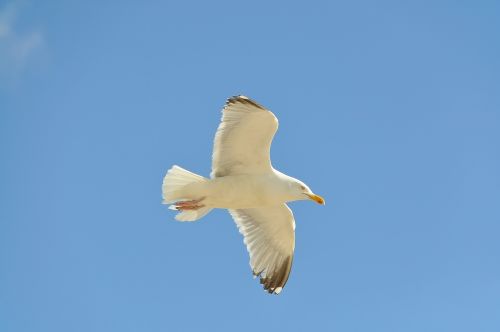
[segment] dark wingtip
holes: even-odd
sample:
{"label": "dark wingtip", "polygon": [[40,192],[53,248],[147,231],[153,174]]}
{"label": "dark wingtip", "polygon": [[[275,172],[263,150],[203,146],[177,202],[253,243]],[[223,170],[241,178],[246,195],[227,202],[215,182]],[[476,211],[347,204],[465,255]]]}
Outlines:
{"label": "dark wingtip", "polygon": [[260,273],[256,275],[260,276],[260,282],[268,293],[273,294],[273,293],[277,295],[281,292],[287,282],[291,269],[293,258],[289,256],[281,265],[280,267],[270,273],[265,273],[269,275],[269,277],[262,277]]}
{"label": "dark wingtip", "polygon": [[265,108],[264,107],[248,97],[247,97],[243,95],[236,95],[227,99],[226,104],[226,105],[230,105],[238,103],[247,104],[249,104],[260,109],[265,110]]}

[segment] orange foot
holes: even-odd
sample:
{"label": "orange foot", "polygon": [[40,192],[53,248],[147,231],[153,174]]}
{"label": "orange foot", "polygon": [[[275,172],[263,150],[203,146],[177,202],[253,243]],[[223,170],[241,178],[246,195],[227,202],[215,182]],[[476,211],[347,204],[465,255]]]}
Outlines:
{"label": "orange foot", "polygon": [[197,210],[205,206],[205,205],[198,204],[206,198],[204,197],[201,198],[197,200],[183,201],[182,201],[174,203],[175,209],[182,211],[187,210]]}

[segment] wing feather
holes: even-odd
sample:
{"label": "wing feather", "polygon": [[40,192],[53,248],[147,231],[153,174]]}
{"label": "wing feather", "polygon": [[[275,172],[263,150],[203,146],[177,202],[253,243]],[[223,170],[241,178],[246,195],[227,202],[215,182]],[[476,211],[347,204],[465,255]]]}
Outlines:
{"label": "wing feather", "polygon": [[228,99],[225,106],[222,111],[222,119],[215,136],[212,160],[212,178],[240,174],[261,174],[272,171],[272,167],[270,159],[270,149],[273,137],[278,127],[278,121],[274,114],[263,107],[254,101],[244,96],[235,96]]}
{"label": "wing feather", "polygon": [[229,211],[236,223],[240,232],[244,237],[244,241],[250,256],[250,264],[254,275],[260,277],[260,282],[268,292],[277,294],[282,290],[286,283],[291,270],[295,240],[295,233],[294,235],[295,223],[293,214],[286,204],[277,205],[277,206],[247,209],[238,209]]}

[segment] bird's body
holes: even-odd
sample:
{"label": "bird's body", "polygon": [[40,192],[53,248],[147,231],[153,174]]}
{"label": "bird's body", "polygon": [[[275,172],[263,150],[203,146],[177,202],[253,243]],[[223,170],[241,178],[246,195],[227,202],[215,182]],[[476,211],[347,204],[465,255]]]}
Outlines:
{"label": "bird's body", "polygon": [[278,171],[272,167],[270,159],[270,148],[272,139],[278,127],[278,122],[274,114],[245,96],[236,96],[228,99],[223,111],[223,116],[215,138],[211,179],[205,178],[174,165],[164,178],[162,186],[164,203],[171,204],[170,209],[181,211],[175,218],[180,221],[195,221],[207,214],[213,208],[228,209],[244,237],[244,241],[250,254],[250,262],[254,275],[259,276],[265,289],[272,293],[278,294],[286,283],[292,264],[295,239],[295,223],[292,212],[285,203],[289,201],[311,199],[323,205],[324,201],[320,196],[316,195],[302,182]]}
{"label": "bird's body", "polygon": [[203,202],[204,207],[230,209],[240,209],[255,208],[283,203],[294,199],[288,193],[289,184],[288,177],[276,171],[273,171],[266,174],[252,175],[232,175],[210,179],[206,181],[191,183],[178,193],[178,198],[182,198],[191,196],[203,198]]}

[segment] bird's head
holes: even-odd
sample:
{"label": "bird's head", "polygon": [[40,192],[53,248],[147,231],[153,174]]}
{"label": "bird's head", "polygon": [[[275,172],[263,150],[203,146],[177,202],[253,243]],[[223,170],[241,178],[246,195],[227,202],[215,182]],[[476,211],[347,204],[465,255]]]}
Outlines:
{"label": "bird's head", "polygon": [[309,199],[314,201],[319,204],[324,205],[325,205],[325,200],[321,196],[314,194],[308,186],[302,182],[298,180],[294,179],[295,180],[292,184],[292,190],[294,194],[295,199],[298,200],[304,200]]}

